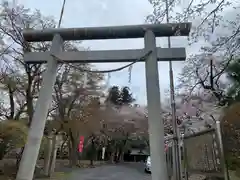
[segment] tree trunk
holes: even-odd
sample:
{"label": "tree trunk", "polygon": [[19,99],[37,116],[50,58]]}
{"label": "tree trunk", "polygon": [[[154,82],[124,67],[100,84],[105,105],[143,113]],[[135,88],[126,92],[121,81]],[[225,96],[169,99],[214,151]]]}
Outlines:
{"label": "tree trunk", "polygon": [[8,89],[9,93],[8,91],[9,96],[10,108],[10,115],[8,119],[13,120],[14,118],[15,111],[15,107],[14,94],[13,96],[14,92],[12,89],[11,85],[8,86]]}
{"label": "tree trunk", "polygon": [[111,163],[115,163],[116,157],[116,151],[113,151],[111,154]]}
{"label": "tree trunk", "polygon": [[49,177],[50,176],[49,167],[50,169],[51,160],[51,156],[53,148],[53,141],[52,137],[48,137],[47,139],[47,143],[44,151],[44,175]]}
{"label": "tree trunk", "polygon": [[71,147],[70,154],[70,166],[73,167],[78,165],[78,156],[76,152],[76,146],[72,146],[74,147]]}
{"label": "tree trunk", "polygon": [[114,160],[115,154],[116,153],[112,152],[111,151],[110,158],[111,163],[114,163]]}
{"label": "tree trunk", "polygon": [[120,158],[120,150],[121,149],[117,150],[116,155],[115,163],[118,163]]}
{"label": "tree trunk", "polygon": [[90,152],[91,150],[90,157],[90,166],[93,166],[94,164],[94,160],[96,156],[96,151],[94,139],[92,137],[91,144],[91,148]]}
{"label": "tree trunk", "polygon": [[26,94],[27,108],[28,122],[28,126],[30,127],[32,120],[34,111],[33,104],[33,96],[32,92],[33,76],[31,74],[31,70],[28,65],[27,67],[26,65],[26,70],[28,78],[28,85],[26,90]]}
{"label": "tree trunk", "polygon": [[123,162],[124,151],[121,149],[120,148],[117,158],[117,162]]}
{"label": "tree trunk", "polygon": [[18,170],[22,157],[24,151],[25,145],[21,148],[21,150],[19,154],[18,153],[16,160],[17,158],[16,162],[16,166]]}
{"label": "tree trunk", "polygon": [[77,145],[71,137],[70,139],[72,140],[69,140],[69,163],[71,167],[77,166],[78,164],[78,156],[77,149]]}
{"label": "tree trunk", "polygon": [[93,166],[94,165],[94,161],[91,157],[90,164],[90,166]]}
{"label": "tree trunk", "polygon": [[123,160],[124,152],[126,148],[126,145],[128,140],[128,136],[127,135],[126,139],[123,140],[122,146],[119,147],[118,155],[117,158],[117,162],[122,162]]}
{"label": "tree trunk", "polygon": [[117,163],[119,151],[119,148],[117,147],[115,148],[114,157],[114,162]]}
{"label": "tree trunk", "polygon": [[5,143],[3,141],[0,145],[0,159],[1,161],[4,157],[6,153],[7,147]]}
{"label": "tree trunk", "polygon": [[60,158],[63,159],[64,159],[64,151],[66,147],[63,146],[67,143],[68,143],[69,139],[67,138],[62,144],[60,148]]}

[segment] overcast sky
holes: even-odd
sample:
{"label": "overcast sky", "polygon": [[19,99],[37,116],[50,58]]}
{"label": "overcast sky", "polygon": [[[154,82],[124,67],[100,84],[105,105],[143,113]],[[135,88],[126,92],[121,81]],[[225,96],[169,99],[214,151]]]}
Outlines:
{"label": "overcast sky", "polygon": [[[67,0],[63,19],[62,23],[62,27],[81,27],[98,26],[121,25],[141,24],[144,23],[146,16],[150,14],[153,9],[147,0]],[[145,75],[144,63],[139,63],[133,66],[132,75],[132,80],[130,84],[128,84],[128,70],[125,70],[111,74],[110,85],[129,85],[140,104],[146,104]],[[143,39],[129,39],[127,40],[114,40],[84,41],[82,46],[87,47],[93,50],[129,49],[139,48],[143,48]],[[18,0],[17,2],[22,4],[32,9],[38,9],[45,15],[54,16],[56,20],[58,20],[62,3],[62,0],[41,0],[43,1],[35,0]],[[169,88],[168,61],[159,63],[160,84],[162,100],[165,93]],[[187,52],[190,50],[187,46],[187,41],[185,37],[174,37],[172,41],[172,47],[187,47]],[[174,74],[175,80],[183,65],[183,62],[174,62]],[[96,64],[101,69],[109,69],[121,66],[124,64]],[[165,38],[158,38],[157,41],[158,46],[167,47],[167,43]],[[192,46],[191,51],[196,50]]]}

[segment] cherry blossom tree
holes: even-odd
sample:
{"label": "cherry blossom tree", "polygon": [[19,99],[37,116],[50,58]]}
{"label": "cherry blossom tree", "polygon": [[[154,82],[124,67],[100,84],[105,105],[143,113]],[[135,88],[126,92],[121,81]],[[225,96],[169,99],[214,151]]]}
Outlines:
{"label": "cherry blossom tree", "polygon": [[130,148],[129,146],[134,139],[140,139],[148,145],[148,133],[147,118],[145,110],[145,107],[141,107],[137,105],[131,105],[127,104],[119,106],[115,106],[107,104],[104,108],[105,114],[104,112],[103,121],[104,125],[103,132],[106,138],[106,145],[110,155],[112,163],[114,160],[119,161],[123,159],[123,155],[126,151],[126,150]]}
{"label": "cherry blossom tree", "polygon": [[[179,127],[181,131],[186,131],[186,133],[191,132],[199,131],[208,127],[211,127],[215,120],[220,118],[220,117],[222,113],[223,107],[215,105],[217,101],[214,96],[207,92],[203,92],[200,94],[190,94],[192,95],[184,94],[178,94],[176,97],[176,103],[177,111],[176,109],[177,121],[178,127]],[[165,125],[165,129],[167,129],[169,133],[170,132],[172,131],[172,121],[170,105],[166,105],[164,108],[164,112],[163,114]]]}
{"label": "cherry blossom tree", "polygon": [[[176,0],[168,0],[170,18],[169,16],[169,22],[182,22],[187,21],[192,22],[192,26],[190,34],[188,38],[189,48],[190,50],[183,69],[179,79],[180,82],[178,87],[182,90],[193,92],[204,89],[210,91],[217,99],[220,105],[226,105],[228,97],[226,93],[226,90],[228,86],[228,82],[226,82],[226,69],[233,60],[239,57],[239,41],[240,29],[239,24],[240,20],[239,9],[240,5],[238,1],[222,0],[206,0],[198,1],[188,0],[184,1]],[[150,23],[161,23],[165,21],[166,11],[166,0],[149,0],[153,7],[152,13],[147,17],[146,21]]]}

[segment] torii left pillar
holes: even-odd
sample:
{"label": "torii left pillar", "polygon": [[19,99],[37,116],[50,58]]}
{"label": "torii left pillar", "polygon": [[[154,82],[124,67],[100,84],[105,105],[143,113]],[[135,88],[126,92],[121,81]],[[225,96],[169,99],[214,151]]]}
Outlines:
{"label": "torii left pillar", "polygon": [[[57,61],[54,57],[52,60],[47,62],[47,68],[44,73],[41,90],[40,91],[39,97],[36,104],[35,113],[34,112],[32,123],[30,128],[28,137],[20,164],[16,179],[17,180],[31,180],[35,169],[35,165],[38,157],[38,152],[39,152],[43,134],[46,122],[43,123],[43,121],[46,121],[47,114],[52,102],[52,94],[54,86],[56,80],[57,68]],[[56,34],[53,39],[52,46],[50,51],[54,54],[63,51],[63,41],[60,35]]]}

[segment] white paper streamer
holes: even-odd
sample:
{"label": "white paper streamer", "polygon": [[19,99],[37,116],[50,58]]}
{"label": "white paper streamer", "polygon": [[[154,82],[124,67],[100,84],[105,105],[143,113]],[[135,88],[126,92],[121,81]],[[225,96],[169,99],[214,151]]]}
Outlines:
{"label": "white paper streamer", "polygon": [[83,83],[83,88],[86,88],[87,84],[88,76],[87,72],[84,72]]}

